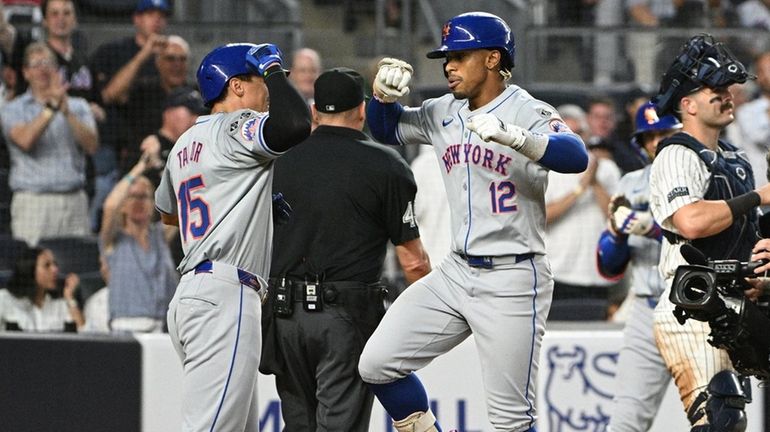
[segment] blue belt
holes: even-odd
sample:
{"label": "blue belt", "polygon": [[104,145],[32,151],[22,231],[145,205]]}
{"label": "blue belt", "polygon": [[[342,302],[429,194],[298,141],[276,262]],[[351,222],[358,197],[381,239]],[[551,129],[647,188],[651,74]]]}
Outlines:
{"label": "blue belt", "polygon": [[[248,286],[260,292],[262,288],[261,287],[257,276],[247,271],[236,268],[239,281],[243,284]],[[196,266],[194,270],[195,274],[204,273],[213,273],[213,262],[209,260],[202,262]]]}
{"label": "blue belt", "polygon": [[495,256],[472,256],[460,253],[457,253],[458,256],[467,262],[470,267],[475,267],[489,269],[493,268],[495,266],[516,264],[533,258],[535,254],[531,253],[513,255]]}

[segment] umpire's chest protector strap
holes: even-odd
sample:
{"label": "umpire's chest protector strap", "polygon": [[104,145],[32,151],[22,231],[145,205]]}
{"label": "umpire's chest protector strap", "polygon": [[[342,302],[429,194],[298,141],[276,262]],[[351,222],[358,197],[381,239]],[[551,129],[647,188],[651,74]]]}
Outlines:
{"label": "umpire's chest protector strap", "polygon": [[[718,145],[721,151],[716,152],[709,149],[690,135],[680,132],[660,142],[655,153],[659,154],[662,149],[670,145],[682,145],[694,151],[705,164],[711,174],[708,188],[703,198],[707,200],[726,200],[755,190],[753,171],[748,161],[740,155],[736,147],[726,142],[720,140]],[[753,211],[734,220],[731,226],[718,234],[708,237],[693,240],[692,244],[699,249],[711,259],[739,259],[745,261],[749,259],[753,246],[759,238],[758,215]],[[668,232],[663,233],[669,241],[678,236],[673,233]]]}

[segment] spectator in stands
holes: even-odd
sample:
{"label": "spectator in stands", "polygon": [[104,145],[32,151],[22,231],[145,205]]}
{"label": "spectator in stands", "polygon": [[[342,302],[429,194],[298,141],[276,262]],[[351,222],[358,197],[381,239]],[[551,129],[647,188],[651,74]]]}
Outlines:
{"label": "spectator in stands", "polygon": [[737,108],[735,112],[737,127],[740,138],[734,142],[744,150],[753,169],[756,187],[760,187],[767,184],[766,172],[768,167],[765,156],[770,148],[770,50],[758,56],[754,63],[754,71],[757,76],[756,83],[761,93],[758,98]]}
{"label": "spectator in stands", "polygon": [[[588,298],[604,300],[609,307],[609,290],[613,283],[602,278],[596,268],[594,257],[596,243],[606,224],[606,211],[610,198],[621,175],[620,171],[609,156],[607,149],[601,149],[604,143],[589,147],[590,153],[589,166],[585,172],[580,174],[564,174],[553,172],[549,173],[549,185],[545,194],[546,210],[546,244],[554,275],[554,302],[563,299]],[[556,109],[565,117],[575,117],[570,106],[561,106]]]}
{"label": "spectator in stands", "polygon": [[[770,31],[770,0],[747,0],[740,3],[736,8],[736,12],[738,23],[743,27],[755,29],[761,29],[766,31]],[[753,37],[749,39],[744,38],[742,42],[749,47],[749,50],[756,54],[760,53],[770,48],[770,45],[767,37]]]}
{"label": "spectator in stands", "polygon": [[162,107],[163,111],[161,115],[162,121],[159,129],[142,140],[140,146],[141,152],[149,154],[150,160],[150,166],[145,174],[151,181],[156,188],[159,184],[161,175],[171,149],[179,137],[194,124],[198,116],[209,113],[199,92],[193,88],[186,86],[176,87],[167,97]]}
{"label": "spectator in stands", "polygon": [[558,111],[565,123],[571,130],[582,138],[587,143],[590,137],[590,132],[585,111],[580,106],[572,104],[565,104],[558,107],[557,111]]}
{"label": "spectator in stands", "polygon": [[289,79],[308,103],[309,107],[314,102],[313,98],[314,92],[314,84],[321,72],[322,68],[321,58],[317,51],[310,48],[301,48],[294,51],[292,55],[291,65]]}
{"label": "spectator in stands", "polygon": [[159,74],[157,78],[147,80],[136,85],[127,104],[127,108],[129,116],[129,139],[128,144],[120,154],[120,164],[121,172],[128,172],[136,163],[142,153],[140,146],[144,138],[161,127],[164,107],[166,100],[173,90],[187,85],[187,81],[190,49],[188,44],[181,36],[172,35],[167,37],[167,42],[160,54],[156,56],[155,61]]}
{"label": "spectator in stands", "polygon": [[109,304],[109,284],[110,276],[109,267],[105,258],[101,255],[99,259],[100,265],[100,273],[102,278],[106,285],[98,290],[86,299],[83,309],[83,313],[85,321],[85,325],[81,330],[82,332],[101,333],[110,333]]}
{"label": "spectator in stands", "polygon": [[[93,81],[90,69],[87,63],[88,46],[84,46],[85,39],[81,38],[76,39],[75,34],[77,27],[77,20],[74,0],[43,0],[41,7],[43,15],[42,25],[46,32],[46,43],[56,56],[60,72],[63,76],[64,83],[69,86],[68,91],[70,95],[80,97],[92,102],[94,97],[92,89]],[[92,103],[92,110],[98,122],[104,119],[104,111],[97,105]]]}
{"label": "spectator in stands", "polygon": [[102,138],[102,145],[99,151],[93,158],[95,174],[94,194],[90,211],[92,230],[97,232],[101,217],[102,203],[119,178],[118,155],[121,150],[128,147],[133,137],[129,126],[131,118],[127,106],[129,96],[137,83],[157,80],[159,75],[154,59],[155,55],[161,53],[167,44],[167,39],[164,35],[171,10],[168,0],[139,0],[132,18],[136,31],[134,35],[104,44],[95,51],[91,59],[91,69],[94,79],[94,88],[106,111],[106,121],[100,124],[100,134]]}
{"label": "spectator in stands", "polygon": [[59,268],[52,252],[48,249],[36,248],[25,248],[20,254],[15,264],[7,289],[0,290],[0,330],[41,331],[51,332],[74,331],[84,326],[84,320],[75,296],[79,281],[77,274],[70,273],[61,281],[59,277]]}
{"label": "spectator in stands", "polygon": [[0,76],[0,108],[8,100],[13,98],[13,89],[15,85],[16,75],[10,64],[10,60],[14,43],[16,36],[16,30],[14,26],[8,22],[3,11],[3,5],[0,1],[0,67],[2,72]]}
{"label": "spectator in stands", "polygon": [[88,104],[83,98],[69,97],[58,73],[55,57],[45,43],[37,42],[29,45],[25,51],[23,73],[29,84],[28,90],[0,110],[0,119],[12,162],[9,183],[14,194],[11,204],[11,223],[13,236],[34,246],[41,238],[62,236],[83,235],[88,233],[87,209],[88,205],[85,190],[85,155],[94,153],[98,146],[98,140],[95,122]]}
{"label": "spectator in stands", "polygon": [[589,102],[586,119],[588,123],[590,136],[586,144],[593,147],[609,149],[616,164],[624,173],[642,168],[645,164],[645,159],[638,150],[631,148],[629,144],[618,138],[615,133],[617,124],[617,114],[615,102],[607,96],[593,96]]}
{"label": "spectator in stands", "polygon": [[770,51],[761,54],[754,62],[754,71],[757,75],[756,85],[759,89],[759,97],[735,109],[735,118],[738,128],[740,139],[734,142],[744,150],[754,171],[754,181],[757,187],[767,184],[767,163],[765,155],[770,148]]}
{"label": "spectator in stands", "polygon": [[150,155],[145,153],[134,167],[116,185],[105,201],[100,239],[102,252],[110,271],[109,292],[110,325],[113,331],[152,332],[164,331],[165,318],[168,305],[173,295],[178,279],[160,222],[154,221],[154,187],[148,178],[144,176],[149,167]]}

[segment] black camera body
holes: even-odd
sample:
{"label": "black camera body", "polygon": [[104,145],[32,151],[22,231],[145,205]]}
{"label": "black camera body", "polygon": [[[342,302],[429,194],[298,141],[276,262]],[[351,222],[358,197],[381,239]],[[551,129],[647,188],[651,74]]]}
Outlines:
{"label": "black camera body", "polygon": [[726,350],[736,370],[743,375],[754,375],[761,379],[770,379],[770,305],[767,298],[761,298],[756,304],[745,297],[744,291],[750,287],[744,279],[760,276],[753,271],[765,262],[743,262],[736,260],[708,260],[705,265],[683,265],[678,267],[674,279],[669,299],[676,306],[674,314],[680,324],[684,324],[688,318],[709,323],[711,330],[708,341],[712,346]]}

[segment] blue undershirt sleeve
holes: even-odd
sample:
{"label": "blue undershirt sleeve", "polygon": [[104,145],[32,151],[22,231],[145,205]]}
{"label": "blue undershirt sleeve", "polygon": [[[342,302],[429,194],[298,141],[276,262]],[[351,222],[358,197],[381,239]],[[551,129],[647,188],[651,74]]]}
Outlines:
{"label": "blue undershirt sleeve", "polygon": [[601,275],[606,278],[611,279],[617,278],[623,274],[630,259],[630,250],[626,235],[614,236],[609,230],[605,230],[600,237],[597,248],[597,266]]}
{"label": "blue undershirt sleeve", "polygon": [[576,135],[569,133],[548,134],[548,143],[545,153],[538,162],[544,167],[557,172],[564,173],[578,173],[582,172],[587,168],[588,162],[588,154],[582,140]]}
{"label": "blue undershirt sleeve", "polygon": [[374,138],[380,142],[393,145],[399,145],[396,135],[397,124],[401,114],[404,110],[403,106],[398,102],[392,103],[384,103],[372,98],[367,107],[367,122],[371,133]]}

